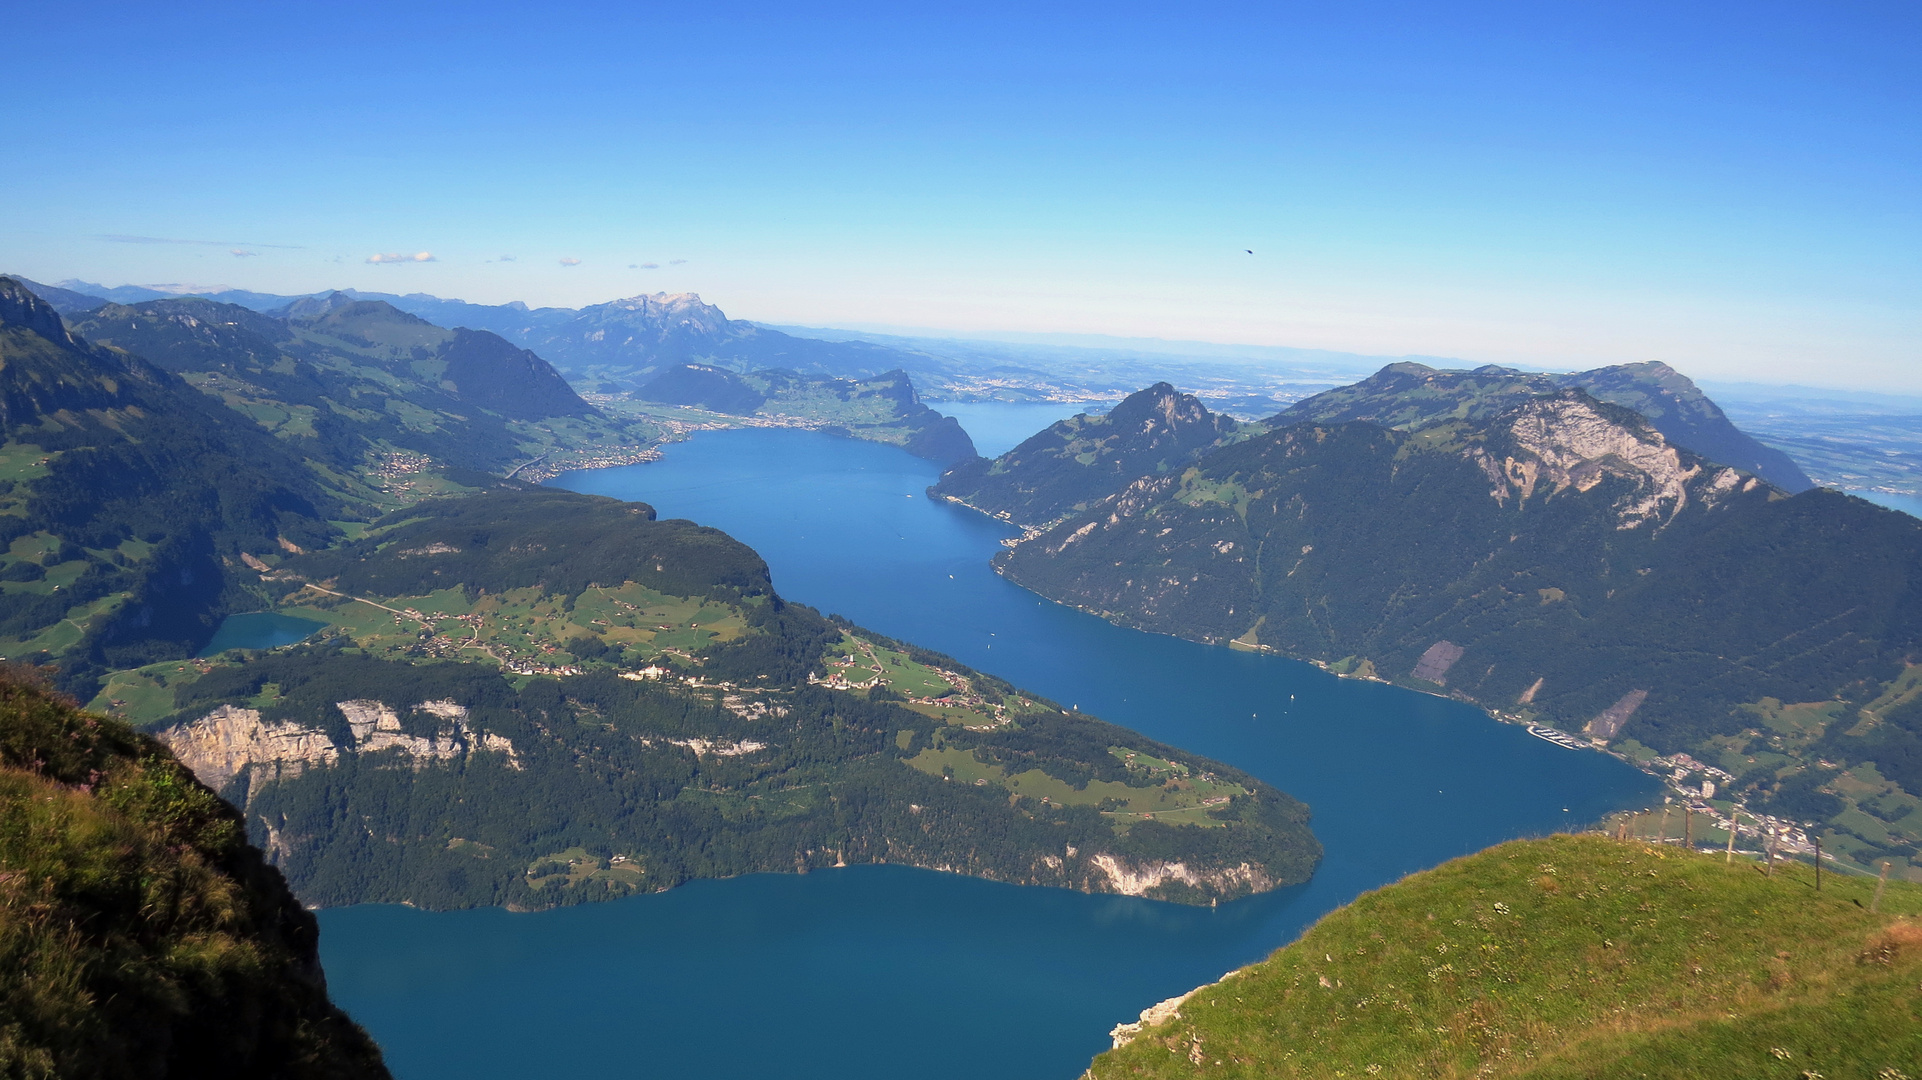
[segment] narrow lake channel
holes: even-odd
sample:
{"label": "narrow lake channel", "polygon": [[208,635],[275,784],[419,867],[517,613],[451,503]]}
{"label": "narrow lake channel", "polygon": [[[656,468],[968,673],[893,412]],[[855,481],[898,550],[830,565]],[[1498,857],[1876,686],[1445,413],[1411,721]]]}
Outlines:
{"label": "narrow lake channel", "polygon": [[1010,886],[892,866],[699,882],[661,894],[538,914],[367,906],[322,912],[324,961],[335,998],[375,1034],[401,1080],[592,1075],[624,1077],[1073,1078],[1107,1042],[1108,1029],[1152,1004],[1267,954],[1330,909],[1405,874],[1505,839],[1572,826],[1660,796],[1650,778],[1605,755],[1562,749],[1456,702],[1326,674],[1309,665],[1126,630],[1048,602],[997,577],[987,565],[1009,528],[925,496],[939,469],[894,448],[799,431],[758,429],[704,434],[667,448],[662,462],[561,476],[557,486],[654,504],[663,518],[683,517],[726,530],[763,554],[782,595],[951,655],[1069,705],[1254,773],[1309,803],[1327,858],[1310,884],[1212,909]]}

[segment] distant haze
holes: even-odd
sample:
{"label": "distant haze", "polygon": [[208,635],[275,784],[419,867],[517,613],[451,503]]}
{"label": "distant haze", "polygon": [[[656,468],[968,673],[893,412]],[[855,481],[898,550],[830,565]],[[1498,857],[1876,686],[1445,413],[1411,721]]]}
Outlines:
{"label": "distant haze", "polygon": [[530,19],[523,5],[347,5],[318,20],[306,9],[80,2],[10,11],[9,196],[0,202],[0,250],[9,269],[43,281],[218,283],[275,294],[339,288],[575,307],[639,293],[697,291],[741,319],[806,325],[931,327],[946,335],[1090,334],[1577,369],[1656,358],[1701,378],[1922,392],[1922,9],[1912,5],[1227,5],[852,6],[575,4]]}

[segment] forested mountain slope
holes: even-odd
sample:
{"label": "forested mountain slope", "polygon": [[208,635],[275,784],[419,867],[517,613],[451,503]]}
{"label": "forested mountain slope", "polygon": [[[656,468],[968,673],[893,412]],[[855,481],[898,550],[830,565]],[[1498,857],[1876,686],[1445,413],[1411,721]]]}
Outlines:
{"label": "forested mountain slope", "polygon": [[1150,476],[1001,555],[1001,572],[1042,594],[1148,630],[1264,648],[1447,693],[1606,741],[1636,740],[1665,754],[1683,751],[1726,772],[1719,786],[1787,818],[1829,822],[1858,857],[1912,856],[1922,835],[1922,781],[1915,660],[1922,657],[1922,521],[1832,491],[1812,490],[1790,497],[1752,477],[1671,445],[1640,415],[1570,390],[1485,415],[1474,413],[1406,432],[1361,422],[1291,425],[1209,454],[1184,471]]}
{"label": "forested mountain slope", "polygon": [[1442,371],[1416,363],[1396,363],[1361,382],[1309,397],[1261,424],[1243,424],[1208,411],[1199,400],[1162,382],[1131,396],[1105,416],[1080,415],[1057,423],[995,460],[975,459],[958,462],[931,491],[1027,528],[1042,526],[1108,497],[1140,477],[1176,470],[1219,448],[1269,429],[1305,422],[1330,424],[1358,421],[1409,431],[1459,421],[1484,421],[1527,400],[1570,388],[1582,388],[1598,399],[1639,411],[1668,441],[1717,463],[1734,465],[1793,493],[1813,484],[1787,457],[1740,432],[1688,379],[1662,363],[1631,364],[1560,376],[1525,373],[1490,365],[1473,371]]}
{"label": "forested mountain slope", "polygon": [[239,815],[200,784],[163,747],[114,720],[88,715],[21,679],[17,670],[0,678],[0,912],[0,1076],[52,1080],[134,1080],[197,1077],[276,1077],[291,1080],[386,1080],[379,1051],[362,1030],[329,1002],[317,951],[318,925],[246,839]]}
{"label": "forested mountain slope", "polygon": [[1762,444],[1739,429],[1689,379],[1662,362],[1644,362],[1561,375],[1527,373],[1491,365],[1469,371],[1440,370],[1416,363],[1391,364],[1364,381],[1304,399],[1271,419],[1272,427],[1302,422],[1329,424],[1360,420],[1384,426],[1412,430],[1450,419],[1484,419],[1529,399],[1564,389],[1582,389],[1599,400],[1630,408],[1642,415],[1668,441],[1715,463],[1734,466],[1794,494],[1814,485],[1786,454]]}
{"label": "forested mountain slope", "polygon": [[1257,430],[1208,410],[1198,399],[1162,382],[1129,396],[1104,415],[1080,414],[1054,424],[993,461],[976,457],[953,466],[929,492],[947,498],[1025,527],[1040,526],[1106,498],[1138,477],[1179,471],[1211,449]]}
{"label": "forested mountain slope", "polygon": [[173,299],[100,307],[72,319],[73,331],[93,341],[124,348],[188,379],[194,385],[272,430],[300,451],[344,470],[360,469],[396,451],[410,451],[448,465],[485,471],[501,471],[563,440],[579,443],[625,438],[539,357],[487,332],[443,329],[377,301],[359,301],[339,293],[301,300],[271,315],[205,299]]}
{"label": "forested mountain slope", "polygon": [[72,337],[55,311],[12,280],[0,278],[0,467],[5,469],[0,501],[0,656],[64,656],[63,680],[79,689],[99,671],[191,652],[205,642],[236,593],[232,565],[242,554],[324,546],[339,532],[327,519],[340,511],[342,489],[326,486],[299,454],[250,420],[206,397],[177,377],[128,355]]}
{"label": "forested mountain slope", "polygon": [[1134,1077],[1321,1078],[1587,1078],[1822,1077],[1831,1080],[1895,1080],[1922,1072],[1922,886],[1826,874],[1819,892],[1805,864],[1764,876],[1755,864],[1663,846],[1562,836],[1505,844],[1406,878],[1338,909],[1270,958],[1144,1013],[1143,1021],[1116,1028],[1117,1048],[1095,1059],[1087,1080]]}
{"label": "forested mountain slope", "polygon": [[1300,804],[1248,775],[1060,708],[960,664],[779,600],[758,556],[723,534],[616,501],[538,488],[428,503],[377,521],[365,538],[335,550],[284,559],[263,577],[284,598],[280,610],[332,624],[317,644],[271,654],[154,665],[115,677],[99,703],[143,719],[207,780],[245,808],[250,825],[308,902],[399,901],[437,907],[489,904],[539,907],[664,888],[689,878],[872,862],[902,862],[1012,881],[1207,903],[1305,880],[1320,856]]}

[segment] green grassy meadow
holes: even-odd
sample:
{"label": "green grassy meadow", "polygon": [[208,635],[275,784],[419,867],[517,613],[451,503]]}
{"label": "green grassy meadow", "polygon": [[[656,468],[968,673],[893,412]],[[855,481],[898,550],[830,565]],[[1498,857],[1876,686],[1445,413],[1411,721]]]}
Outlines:
{"label": "green grassy meadow", "polygon": [[1094,1060],[1088,1076],[1102,1080],[1130,1077],[1630,1077],[1900,1080],[1922,1074],[1922,885],[1891,880],[1877,904],[1875,879],[1825,873],[1818,892],[1810,865],[1790,865],[1769,878],[1750,860],[1596,836],[1560,836],[1500,845],[1371,892],[1323,918],[1292,945],[1189,998],[1175,1016]]}

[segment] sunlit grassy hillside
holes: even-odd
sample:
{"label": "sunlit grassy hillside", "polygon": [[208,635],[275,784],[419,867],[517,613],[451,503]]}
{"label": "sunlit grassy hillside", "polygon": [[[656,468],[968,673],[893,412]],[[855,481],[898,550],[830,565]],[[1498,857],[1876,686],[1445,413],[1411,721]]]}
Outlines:
{"label": "sunlit grassy hillside", "polygon": [[318,926],[246,840],[238,814],[202,785],[159,744],[117,721],[84,713],[7,673],[0,673],[0,1076],[15,1080],[190,1077],[274,1077],[289,1080],[386,1080],[379,1052],[363,1031],[329,1002],[316,951]]}
{"label": "sunlit grassy hillside", "polygon": [[1095,1059],[1091,1077],[1464,1077],[1915,1078],[1922,1072],[1922,887],[1890,881],[1875,912],[1876,881],[1826,873],[1817,892],[1811,866],[1791,865],[1766,878],[1754,862],[1593,836],[1561,836],[1504,844],[1379,889],[1326,916],[1296,943],[1187,999],[1173,1017],[1139,1031],[1128,1044]]}

